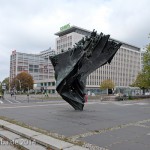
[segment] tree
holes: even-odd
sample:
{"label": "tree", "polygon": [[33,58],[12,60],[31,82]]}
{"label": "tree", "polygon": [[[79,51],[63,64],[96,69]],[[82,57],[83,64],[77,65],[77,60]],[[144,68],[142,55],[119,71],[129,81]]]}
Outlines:
{"label": "tree", "polygon": [[143,89],[143,93],[145,93],[145,89],[149,89],[150,87],[150,44],[148,44],[145,49],[146,49],[146,50],[143,56],[143,67],[142,71],[138,74],[136,79],[132,85],[133,86],[139,87],[139,88]]}
{"label": "tree", "polygon": [[9,77],[6,78],[1,82],[4,83],[6,84],[6,90],[9,90]]}
{"label": "tree", "polygon": [[146,90],[149,86],[148,85],[147,78],[145,78],[146,74],[144,72],[140,72],[137,76],[135,81],[134,82],[131,86],[138,87],[143,90],[143,93],[145,93],[145,88]]}
{"label": "tree", "polygon": [[147,80],[147,88],[150,88],[150,43],[147,47],[146,45],[146,52],[144,53],[143,60],[143,71],[141,72],[143,72],[145,76],[144,75],[146,82]]}
{"label": "tree", "polygon": [[107,90],[111,89],[112,90],[115,86],[114,82],[112,80],[108,79],[106,81],[105,79],[102,83],[101,82],[100,89],[104,90],[107,89]]}
{"label": "tree", "polygon": [[33,78],[29,73],[25,72],[22,72],[18,74],[13,80],[11,84],[11,88],[14,89],[15,87],[17,91],[24,91],[24,92],[29,90],[32,89],[33,89],[33,85],[34,83]]}

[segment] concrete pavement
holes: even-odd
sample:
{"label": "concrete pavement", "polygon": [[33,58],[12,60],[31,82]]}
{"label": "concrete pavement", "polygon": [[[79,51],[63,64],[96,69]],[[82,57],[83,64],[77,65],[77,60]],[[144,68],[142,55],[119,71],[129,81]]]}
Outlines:
{"label": "concrete pavement", "polygon": [[32,103],[8,104],[4,104],[0,105],[0,115],[10,118],[30,126],[34,128],[42,129],[51,136],[62,139],[66,141],[65,139],[70,142],[82,142],[83,146],[91,150],[124,150],[129,149],[127,150],[140,149],[149,150],[150,148],[150,100],[134,101],[106,102],[102,102],[98,100],[93,102],[91,101],[85,104],[84,111],[76,111],[65,102],[60,102],[36,103]]}
{"label": "concrete pavement", "polygon": [[19,148],[16,148],[12,145],[6,140],[5,139],[0,137],[0,150],[17,150]]}
{"label": "concrete pavement", "polygon": [[22,146],[20,147],[24,149],[35,150],[44,150],[48,149],[57,150],[85,150],[87,149],[77,145],[75,145],[71,143],[60,140],[43,134],[39,132],[34,131],[30,129],[25,128],[18,125],[13,124],[9,122],[2,120],[0,120],[0,135],[3,139],[7,139],[9,142],[10,143],[5,142],[2,140],[1,144],[3,147],[4,143],[5,143],[5,146],[13,145],[17,145]]}

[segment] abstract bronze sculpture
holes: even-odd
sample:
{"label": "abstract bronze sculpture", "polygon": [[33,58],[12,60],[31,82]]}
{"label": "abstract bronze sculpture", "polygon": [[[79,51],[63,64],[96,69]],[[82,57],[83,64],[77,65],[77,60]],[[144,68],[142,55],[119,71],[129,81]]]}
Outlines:
{"label": "abstract bronze sculpture", "polygon": [[53,66],[55,71],[56,87],[57,92],[61,95],[62,98],[66,101],[76,110],[83,110],[84,105],[85,101],[85,89],[86,79],[88,75],[98,68],[106,64],[106,63],[110,63],[117,51],[120,47],[122,45],[120,42],[110,39],[109,40],[110,35],[103,35],[103,33],[102,32],[99,36],[96,31],[92,31],[90,37],[86,37],[82,39],[71,49],[65,52],[50,57]]}

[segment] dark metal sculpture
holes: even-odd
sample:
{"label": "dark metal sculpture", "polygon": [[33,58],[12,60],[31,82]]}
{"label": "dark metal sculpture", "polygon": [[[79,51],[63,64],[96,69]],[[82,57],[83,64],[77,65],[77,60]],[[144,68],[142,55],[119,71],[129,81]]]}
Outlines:
{"label": "dark metal sculpture", "polygon": [[82,39],[71,49],[67,51],[54,56],[51,56],[50,59],[54,67],[55,73],[56,85],[56,89],[63,99],[69,103],[75,110],[83,110],[85,99],[85,89],[86,79],[88,75],[98,68],[106,64],[107,62],[110,63],[115,54],[122,44],[119,42],[109,39],[110,35],[103,35],[103,33],[99,34],[98,36],[97,32],[93,31],[90,36],[91,37],[86,37]]}

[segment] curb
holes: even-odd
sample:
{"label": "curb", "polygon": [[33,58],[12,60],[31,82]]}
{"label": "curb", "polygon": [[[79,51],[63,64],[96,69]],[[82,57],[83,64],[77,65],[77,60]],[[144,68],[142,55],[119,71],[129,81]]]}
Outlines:
{"label": "curb", "polygon": [[[38,144],[42,145],[43,146],[47,149],[49,148],[53,150],[87,150],[89,149],[67,142],[63,141],[59,139],[54,138],[49,136],[36,131],[34,131],[30,129],[25,128],[21,126],[14,124],[11,123],[0,119],[0,127],[9,131],[16,134],[22,136],[20,137],[26,138],[37,143]],[[10,141],[13,139],[9,139]],[[0,135],[1,137],[1,132]],[[20,146],[22,146],[21,144]]]}

